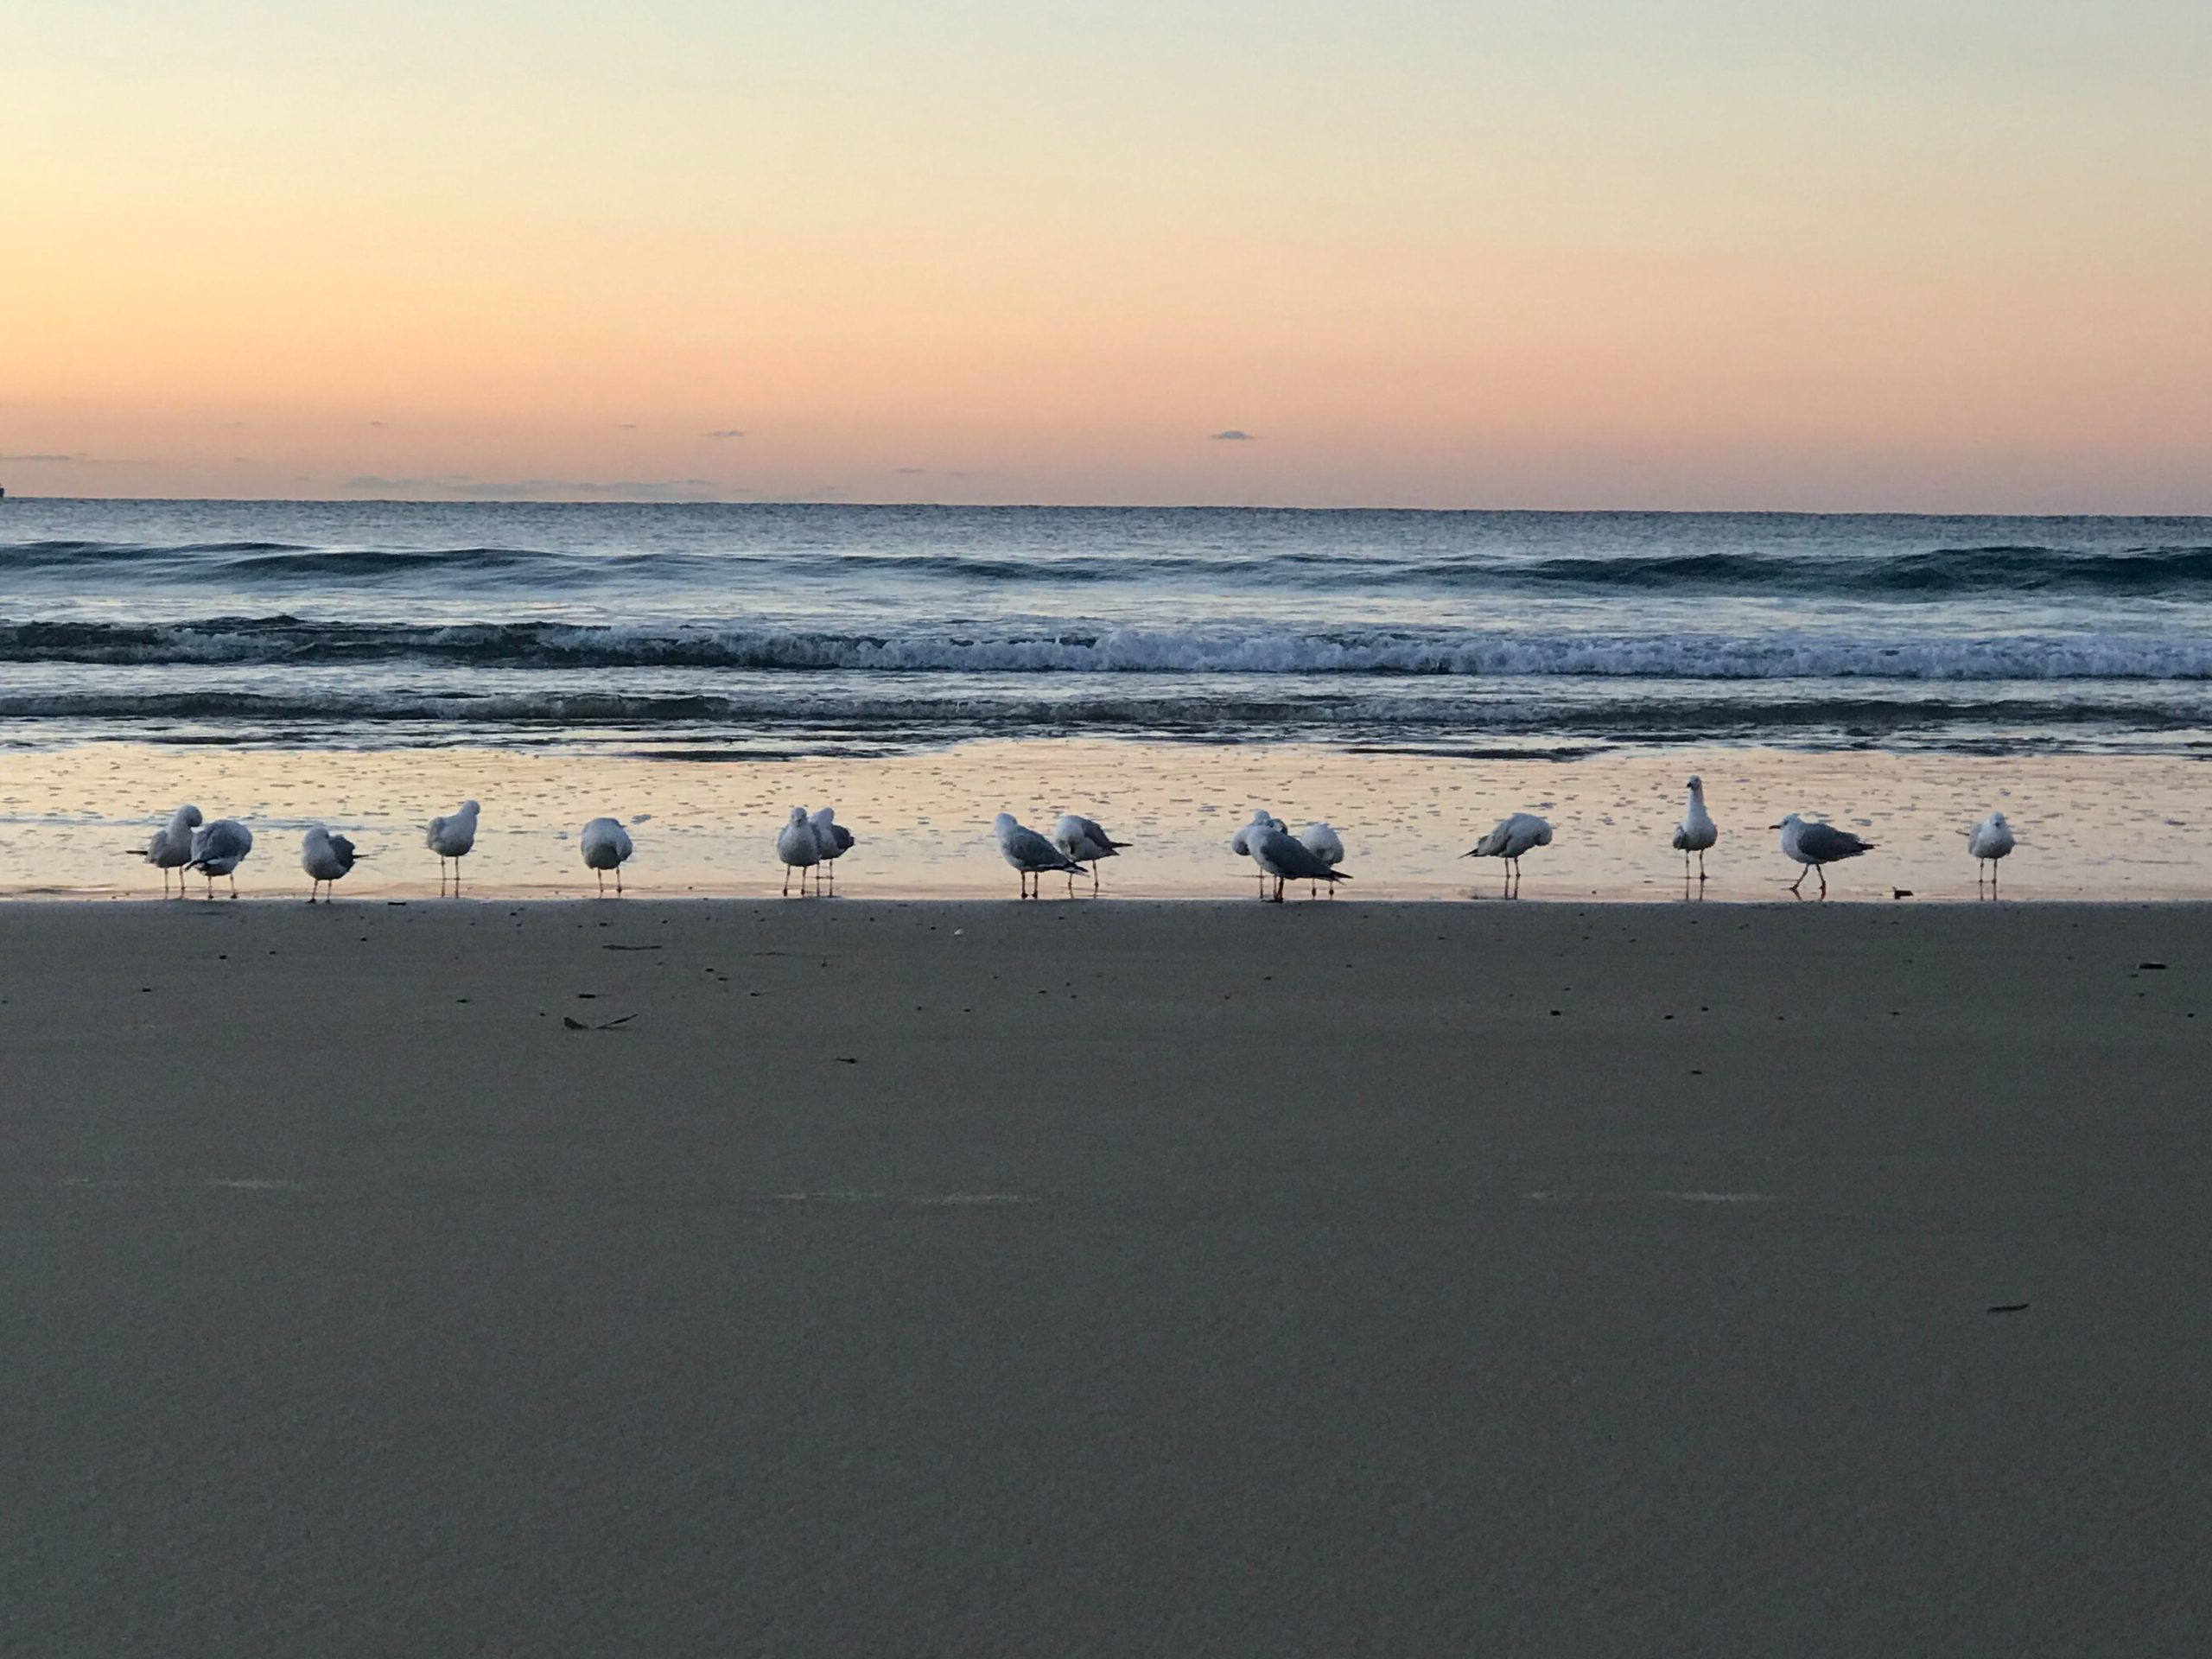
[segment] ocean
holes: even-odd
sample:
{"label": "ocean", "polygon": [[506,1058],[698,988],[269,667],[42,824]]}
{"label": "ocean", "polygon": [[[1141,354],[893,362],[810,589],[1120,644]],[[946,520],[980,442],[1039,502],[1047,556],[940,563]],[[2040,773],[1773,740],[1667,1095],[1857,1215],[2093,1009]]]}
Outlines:
{"label": "ocean", "polygon": [[1843,882],[1865,895],[1974,896],[1961,829],[1999,805],[2021,833],[2007,890],[2042,897],[2212,896],[2193,828],[2212,810],[2212,519],[634,505],[124,502],[0,501],[0,892],[132,894],[152,877],[119,855],[182,799],[247,820],[263,839],[244,886],[291,893],[300,830],[323,821],[373,850],[347,893],[435,892],[422,823],[474,796],[486,811],[470,880],[523,895],[576,891],[575,826],[607,811],[637,831],[636,886],[683,893],[773,892],[772,836],[791,805],[833,804],[862,842],[839,870],[848,893],[1010,892],[988,826],[1001,808],[1046,828],[1063,809],[1087,812],[1138,845],[1110,868],[1109,890],[1162,897],[1248,894],[1250,868],[1224,844],[1255,806],[1338,827],[1359,897],[1437,898],[1486,891],[1487,871],[1457,856],[1505,811],[1543,811],[1559,835],[1530,861],[1523,896],[1679,897],[1681,862],[1666,848],[1687,775],[1701,773],[1724,836],[1701,897],[1769,898],[1797,871],[1777,858],[1768,826],[1791,810],[1828,816],[1882,842]]}
{"label": "ocean", "polygon": [[2212,519],[722,505],[6,500],[0,515],[0,742],[34,747],[110,739],[197,745],[587,747],[684,756],[901,752],[983,736],[1115,736],[1521,754],[1693,742],[1958,751],[2202,751],[2212,721]]}

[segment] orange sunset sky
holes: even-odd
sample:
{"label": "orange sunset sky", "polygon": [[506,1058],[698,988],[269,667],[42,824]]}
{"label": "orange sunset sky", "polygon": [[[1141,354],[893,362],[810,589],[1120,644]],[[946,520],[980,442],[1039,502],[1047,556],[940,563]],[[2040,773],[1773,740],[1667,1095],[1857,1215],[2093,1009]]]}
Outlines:
{"label": "orange sunset sky", "polygon": [[980,501],[2212,512],[2212,6],[2157,0],[2101,4],[1555,0],[1522,3],[575,3],[401,1],[373,6],[13,0],[0,93],[0,484],[21,494]]}

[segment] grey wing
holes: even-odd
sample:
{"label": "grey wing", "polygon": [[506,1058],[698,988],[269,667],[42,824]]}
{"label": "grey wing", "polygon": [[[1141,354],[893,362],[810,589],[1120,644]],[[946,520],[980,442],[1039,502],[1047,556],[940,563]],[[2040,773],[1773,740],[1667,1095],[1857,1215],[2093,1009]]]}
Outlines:
{"label": "grey wing", "polygon": [[334,836],[330,838],[330,844],[342,868],[350,869],[356,860],[354,844],[347,837]]}
{"label": "grey wing", "polygon": [[1014,841],[1015,849],[1024,862],[1045,869],[1081,872],[1082,868],[1045,836],[1025,828]]}
{"label": "grey wing", "polygon": [[1800,848],[1816,862],[1837,861],[1860,855],[1873,845],[1854,834],[1822,823],[1807,824],[1800,834]]}
{"label": "grey wing", "polygon": [[841,852],[851,849],[855,843],[855,838],[852,832],[841,824],[832,824],[831,829],[835,842]]}
{"label": "grey wing", "polygon": [[1678,825],[1672,840],[1671,846],[1676,849],[1687,849],[1688,840],[1687,826]]}

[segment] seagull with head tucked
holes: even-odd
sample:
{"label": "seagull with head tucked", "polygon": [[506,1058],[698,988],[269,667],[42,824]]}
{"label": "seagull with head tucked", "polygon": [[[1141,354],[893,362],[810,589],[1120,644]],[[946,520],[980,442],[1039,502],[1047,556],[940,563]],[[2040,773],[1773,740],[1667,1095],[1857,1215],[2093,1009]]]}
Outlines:
{"label": "seagull with head tucked", "polygon": [[[154,830],[143,849],[134,849],[134,854],[162,870],[165,898],[169,892],[168,872],[173,869],[181,872],[192,861],[191,842],[194,830],[202,823],[201,810],[195,804],[185,804],[177,808],[165,825]],[[180,898],[185,893],[184,877],[180,873],[176,890]]]}
{"label": "seagull with head tucked", "polygon": [[614,817],[601,817],[586,823],[578,839],[581,854],[586,867],[597,874],[600,894],[604,895],[606,874],[609,869],[615,873],[617,896],[621,896],[623,889],[620,867],[633,854],[633,842],[623,825]]}
{"label": "seagull with head tucked", "polygon": [[[356,851],[351,841],[341,836],[333,836],[327,827],[318,823],[308,829],[302,839],[301,861],[303,871],[311,877],[310,904],[316,902],[316,888],[332,885],[349,873],[356,861]],[[334,893],[326,897],[334,902]]]}
{"label": "seagull with head tucked", "polygon": [[1032,889],[1046,871],[1084,874],[1084,869],[1045,836],[1020,823],[1010,812],[1001,812],[995,819],[995,835],[1004,861],[1016,869],[1021,881],[1021,898],[1041,896]]}
{"label": "seagull with head tucked", "polygon": [[[1071,813],[1058,817],[1051,838],[1055,845],[1077,863],[1089,862],[1095,894],[1098,890],[1097,861],[1114,856],[1133,843],[1115,841],[1101,825],[1090,818]],[[1070,891],[1071,894],[1073,876],[1070,876]]]}
{"label": "seagull with head tucked", "polygon": [[457,895],[461,879],[459,861],[471,852],[477,831],[480,805],[474,798],[464,801],[453,815],[432,817],[427,827],[425,843],[439,858],[442,893],[445,889],[447,861],[453,861],[452,880],[454,892]]}

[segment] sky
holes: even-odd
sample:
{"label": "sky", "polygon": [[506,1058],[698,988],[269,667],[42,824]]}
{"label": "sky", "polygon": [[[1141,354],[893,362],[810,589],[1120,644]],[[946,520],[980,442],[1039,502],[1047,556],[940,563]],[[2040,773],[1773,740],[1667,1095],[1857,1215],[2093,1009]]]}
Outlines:
{"label": "sky", "polygon": [[2197,1],[1451,0],[1170,3],[402,0],[346,8],[221,0],[10,0],[0,126],[0,484],[16,495],[1018,502],[2037,512],[2212,512],[2212,9]]}

